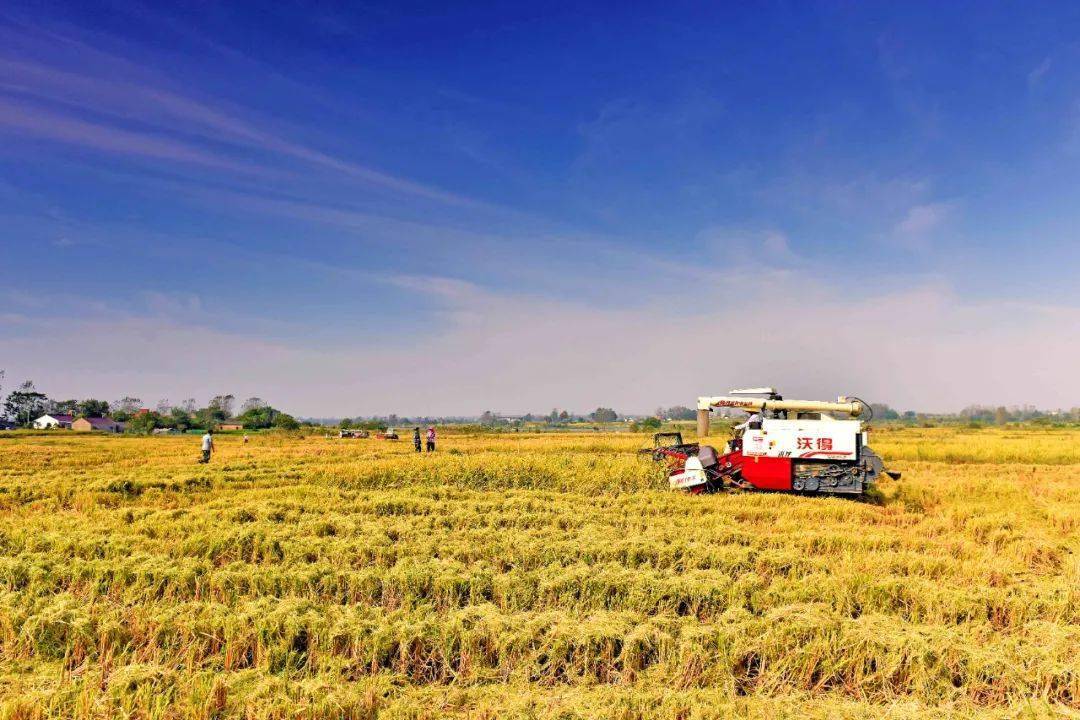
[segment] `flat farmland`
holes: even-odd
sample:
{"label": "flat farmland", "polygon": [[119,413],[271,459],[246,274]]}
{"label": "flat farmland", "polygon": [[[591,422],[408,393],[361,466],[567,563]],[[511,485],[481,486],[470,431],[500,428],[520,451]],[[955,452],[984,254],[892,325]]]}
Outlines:
{"label": "flat farmland", "polygon": [[870,443],[903,478],[882,483],[871,502],[746,492],[693,497],[669,492],[661,469],[637,453],[650,439],[630,434],[442,434],[439,453],[416,456],[410,443],[291,435],[220,436],[212,464],[198,465],[198,438],[20,434],[0,438],[0,718],[646,718],[1077,717],[1080,708],[1080,429],[880,429]]}

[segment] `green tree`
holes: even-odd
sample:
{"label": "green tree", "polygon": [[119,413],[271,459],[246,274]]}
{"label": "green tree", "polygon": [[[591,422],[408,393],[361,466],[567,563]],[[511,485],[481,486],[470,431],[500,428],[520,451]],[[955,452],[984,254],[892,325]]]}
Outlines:
{"label": "green tree", "polygon": [[658,430],[661,426],[661,420],[656,417],[647,417],[639,423],[640,427],[645,430]]}
{"label": "green tree", "polygon": [[197,410],[194,414],[193,418],[195,425],[200,428],[207,429],[213,428],[223,419],[219,410],[208,407]]}
{"label": "green tree", "polygon": [[183,407],[173,407],[168,418],[168,424],[181,431],[186,431],[193,426],[193,419],[191,414],[186,411]]}
{"label": "green tree", "polygon": [[569,414],[565,409],[559,413],[559,422],[567,422],[569,419]]}
{"label": "green tree", "polygon": [[883,403],[871,403],[870,405],[874,418],[880,420],[895,420],[900,418],[900,414],[888,405]]}
{"label": "green tree", "polygon": [[241,415],[242,415],[252,410],[257,410],[268,406],[260,397],[250,397],[242,403],[240,410]]}
{"label": "green tree", "polygon": [[142,402],[140,398],[126,396],[110,404],[110,411],[113,418],[124,423],[131,418],[142,406]]}
{"label": "green tree", "polygon": [[489,410],[485,410],[480,417],[479,421],[481,425],[486,426],[492,426],[496,424],[497,420],[496,416],[493,412]]}
{"label": "green tree", "polygon": [[618,414],[611,408],[598,407],[590,416],[593,421],[601,423],[615,422],[618,418]]}
{"label": "green tree", "polygon": [[91,399],[87,399],[78,403],[75,414],[87,417],[102,417],[108,414],[110,410],[110,404],[106,401]]}
{"label": "green tree", "polygon": [[55,401],[50,401],[48,411],[53,414],[63,414],[78,415],[78,402],[72,398],[67,400]]}
{"label": "green tree", "polygon": [[356,428],[377,431],[382,431],[387,429],[387,424],[383,421],[375,418],[371,419],[366,419],[356,418],[353,423],[353,427]]}
{"label": "green tree", "polygon": [[214,417],[220,421],[226,420],[232,417],[235,398],[232,394],[215,396],[211,399],[207,407],[213,412]]}
{"label": "green tree", "polygon": [[278,413],[274,416],[273,425],[275,427],[287,430],[294,430],[300,428],[300,423],[294,418],[292,416],[285,413]]}
{"label": "green tree", "polygon": [[236,418],[248,428],[255,429],[262,429],[271,427],[276,414],[279,413],[273,407],[264,404],[260,406],[250,408],[245,412]]}
{"label": "green tree", "polygon": [[696,418],[696,411],[688,407],[679,405],[669,408],[661,415],[665,417],[669,417],[674,420],[692,420]]}
{"label": "green tree", "polygon": [[155,411],[149,411],[144,413],[139,413],[133,416],[126,424],[126,431],[135,434],[151,434],[154,429],[165,426],[162,416]]}
{"label": "green tree", "polygon": [[338,424],[339,428],[343,429],[347,429],[352,427],[352,420],[349,418],[344,418]]}
{"label": "green tree", "polygon": [[20,424],[28,425],[43,413],[48,400],[45,394],[37,391],[32,381],[27,380],[14,391],[9,394],[4,404],[4,414]]}

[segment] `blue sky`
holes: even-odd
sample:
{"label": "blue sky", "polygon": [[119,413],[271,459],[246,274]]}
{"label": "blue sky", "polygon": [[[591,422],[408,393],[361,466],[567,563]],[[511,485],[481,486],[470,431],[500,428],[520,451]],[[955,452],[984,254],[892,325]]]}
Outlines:
{"label": "blue sky", "polygon": [[790,395],[851,393],[919,409],[956,409],[971,402],[1080,405],[1080,249],[1080,6],[1064,3],[519,4],[255,4],[15,3],[0,7],[0,362],[10,381],[28,377],[54,396],[137,394],[147,400],[255,394],[304,414],[467,413],[609,406],[636,412],[741,385],[776,384]]}

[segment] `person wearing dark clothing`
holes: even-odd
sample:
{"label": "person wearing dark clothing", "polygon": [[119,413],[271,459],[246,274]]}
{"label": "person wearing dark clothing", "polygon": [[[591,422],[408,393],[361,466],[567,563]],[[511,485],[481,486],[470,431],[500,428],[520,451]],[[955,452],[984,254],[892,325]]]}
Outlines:
{"label": "person wearing dark clothing", "polygon": [[420,428],[415,426],[413,434],[413,440],[415,452],[419,453],[422,452],[421,437]]}

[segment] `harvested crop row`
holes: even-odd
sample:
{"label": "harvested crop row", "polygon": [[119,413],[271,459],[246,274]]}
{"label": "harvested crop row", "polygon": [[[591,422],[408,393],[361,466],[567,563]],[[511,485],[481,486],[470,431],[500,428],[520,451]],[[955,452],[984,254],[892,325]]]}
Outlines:
{"label": "harvested crop row", "polygon": [[621,436],[453,438],[454,453],[417,457],[399,445],[305,438],[259,438],[247,447],[226,440],[214,465],[198,466],[175,439],[36,437],[0,446],[0,693],[0,717],[210,716],[219,711],[256,717],[340,717],[342,708],[381,716],[431,717],[492,712],[600,716],[614,704],[628,717],[676,717],[695,697],[747,713],[828,707],[859,716],[887,713],[901,699],[914,717],[944,706],[972,715],[1028,707],[1037,713],[1078,704],[1080,469],[1074,465],[896,463],[907,475],[869,503],[775,495],[684,496],[661,491],[663,477]]}

